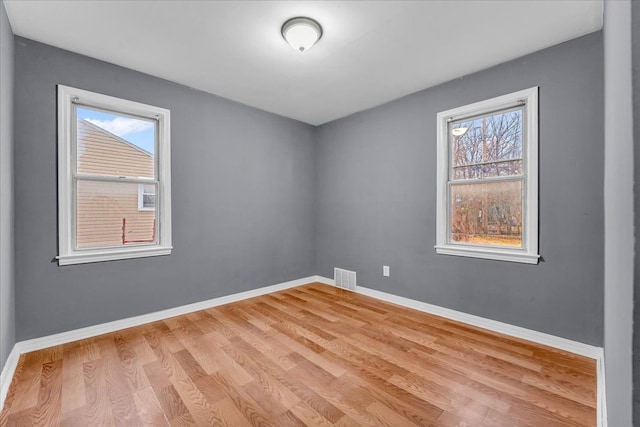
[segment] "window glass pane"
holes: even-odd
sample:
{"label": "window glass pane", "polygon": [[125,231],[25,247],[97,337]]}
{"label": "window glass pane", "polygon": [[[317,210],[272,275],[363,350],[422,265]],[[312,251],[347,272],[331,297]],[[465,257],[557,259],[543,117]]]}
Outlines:
{"label": "window glass pane", "polygon": [[519,108],[514,110],[504,111],[461,121],[455,121],[449,124],[449,139],[451,147],[451,160],[452,172],[451,176],[453,180],[482,178],[500,176],[515,176],[522,175],[523,129],[522,123],[523,109]]}
{"label": "window glass pane", "polygon": [[77,143],[76,150],[77,174],[103,175],[132,178],[145,177],[143,178],[155,178],[155,164],[154,160],[155,144],[156,122],[151,120],[140,119],[84,107],[77,107]]}
{"label": "window glass pane", "polygon": [[522,181],[508,181],[450,185],[450,198],[451,208],[449,233],[451,242],[512,247],[522,247],[523,218],[522,209]]}
{"label": "window glass pane", "polygon": [[156,218],[154,210],[142,211],[138,210],[138,197],[139,185],[135,183],[107,182],[84,180],[78,180],[76,191],[76,247],[81,248],[130,245],[149,243],[155,243],[156,234],[155,229]]}
{"label": "window glass pane", "polygon": [[145,193],[143,196],[143,206],[144,208],[148,208],[150,209],[155,208],[155,194],[151,194]]}
{"label": "window glass pane", "polygon": [[138,209],[148,209],[153,210],[156,206],[156,184],[140,184],[139,187],[138,205]]}
{"label": "window glass pane", "polygon": [[145,184],[143,187],[144,189],[142,197],[142,208],[149,209],[154,209],[156,205],[156,186],[153,184]]}

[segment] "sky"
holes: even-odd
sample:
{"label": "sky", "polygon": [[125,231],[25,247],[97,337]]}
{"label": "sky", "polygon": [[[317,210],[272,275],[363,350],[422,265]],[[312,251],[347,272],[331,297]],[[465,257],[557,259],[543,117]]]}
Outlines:
{"label": "sky", "polygon": [[155,122],[150,120],[137,119],[106,112],[83,107],[77,107],[77,116],[88,121],[97,126],[145,150],[153,155],[155,151]]}

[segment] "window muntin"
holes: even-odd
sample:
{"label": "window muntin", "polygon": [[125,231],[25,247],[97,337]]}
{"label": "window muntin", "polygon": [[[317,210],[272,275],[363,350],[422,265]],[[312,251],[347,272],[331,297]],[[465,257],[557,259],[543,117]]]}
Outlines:
{"label": "window muntin", "polygon": [[59,208],[60,252],[58,257],[60,265],[167,254],[171,252],[170,202],[170,151],[169,110],[58,85],[59,144]]}
{"label": "window muntin", "polygon": [[438,128],[437,253],[531,263],[538,263],[537,159],[537,87],[438,113]]}

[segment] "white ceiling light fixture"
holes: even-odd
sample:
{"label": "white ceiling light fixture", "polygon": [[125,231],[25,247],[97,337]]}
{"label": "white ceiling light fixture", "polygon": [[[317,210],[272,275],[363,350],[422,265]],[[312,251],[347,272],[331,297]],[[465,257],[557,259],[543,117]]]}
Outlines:
{"label": "white ceiling light fixture", "polygon": [[284,39],[296,50],[300,52],[304,52],[309,49],[321,38],[323,33],[322,28],[318,22],[308,17],[295,17],[286,21],[281,28],[281,32]]}

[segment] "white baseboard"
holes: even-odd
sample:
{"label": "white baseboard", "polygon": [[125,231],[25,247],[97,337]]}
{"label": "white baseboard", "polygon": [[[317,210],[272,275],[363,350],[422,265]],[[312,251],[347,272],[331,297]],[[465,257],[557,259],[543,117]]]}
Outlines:
{"label": "white baseboard", "polygon": [[[555,348],[594,359],[597,365],[597,407],[598,427],[606,427],[606,402],[604,394],[604,353],[603,348],[590,345],[525,328],[438,306],[357,285],[355,292],[381,300],[460,322],[492,331]],[[335,286],[334,280],[321,276],[315,276],[315,281],[329,285]]]}
{"label": "white baseboard", "polygon": [[597,419],[598,423],[597,427],[607,427],[608,425],[607,411],[606,398],[606,386],[605,375],[604,352],[603,352],[601,357],[597,359]]}
{"label": "white baseboard", "polygon": [[19,351],[16,345],[14,345],[6,361],[0,374],[0,409],[3,407],[9,388],[17,367],[20,355]]}

